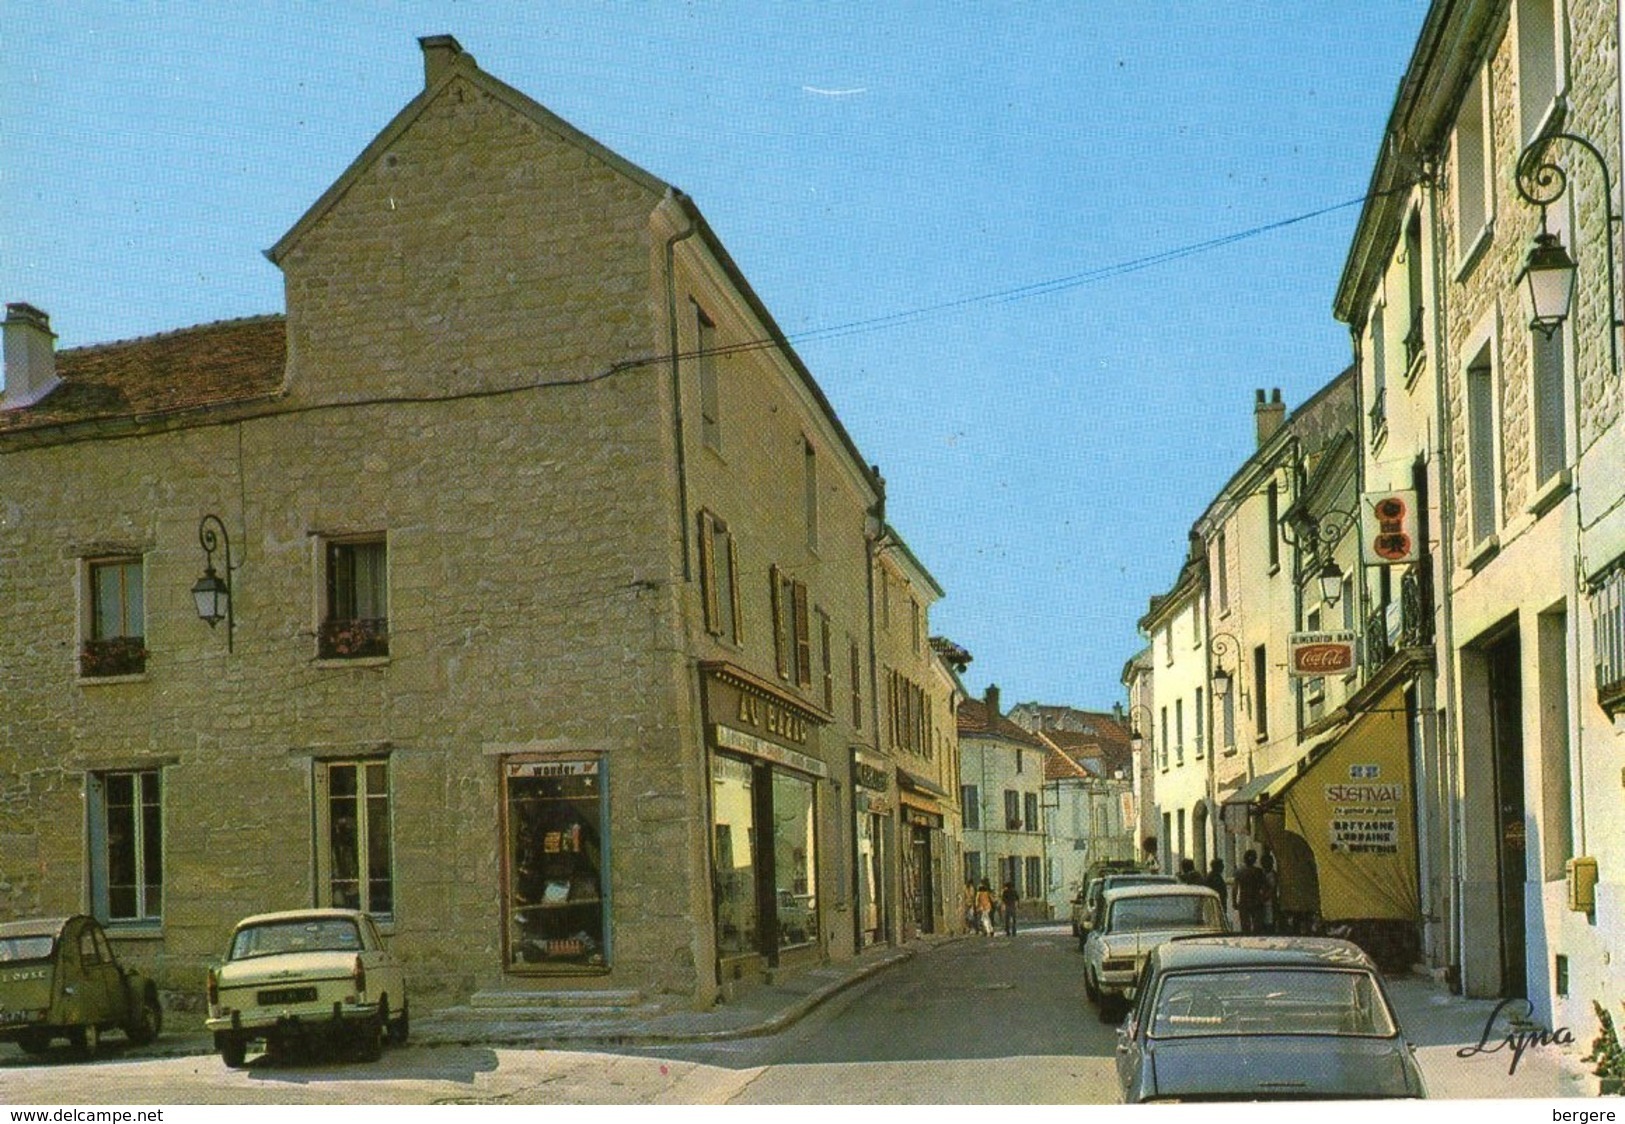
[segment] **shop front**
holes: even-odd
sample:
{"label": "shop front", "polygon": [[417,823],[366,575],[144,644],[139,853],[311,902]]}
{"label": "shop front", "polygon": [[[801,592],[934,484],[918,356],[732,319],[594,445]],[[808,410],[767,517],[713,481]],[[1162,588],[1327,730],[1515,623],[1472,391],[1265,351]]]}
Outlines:
{"label": "shop front", "polygon": [[822,952],[823,938],[820,892],[820,789],[828,784],[829,768],[816,754],[816,736],[824,717],[737,668],[712,666],[705,668],[705,702],[711,798],[711,855],[719,979],[751,979],[789,958]]}
{"label": "shop front", "polygon": [[503,957],[507,972],[525,975],[596,973],[607,971],[612,963],[610,908],[606,759],[587,755],[568,757],[518,754],[501,758],[501,828],[503,840]]}
{"label": "shop front", "polygon": [[905,940],[938,931],[943,912],[944,894],[943,860],[945,856],[943,801],[947,794],[925,778],[899,768],[897,772],[903,852],[903,936]]}
{"label": "shop front", "polygon": [[854,799],[854,829],[856,869],[856,945],[861,948],[885,942],[888,928],[888,906],[885,873],[888,867],[887,825],[893,813],[894,803],[889,769],[871,753],[854,748],[852,767]]}

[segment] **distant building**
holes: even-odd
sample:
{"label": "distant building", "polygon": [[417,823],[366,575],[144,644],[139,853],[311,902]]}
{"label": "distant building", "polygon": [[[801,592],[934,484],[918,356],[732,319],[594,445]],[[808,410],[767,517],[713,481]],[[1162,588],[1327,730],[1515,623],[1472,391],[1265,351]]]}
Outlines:
{"label": "distant building", "polygon": [[961,800],[964,846],[964,879],[978,882],[985,877],[997,891],[1006,881],[1013,884],[1022,898],[1022,914],[1033,917],[1049,916],[1043,800],[1048,745],[1000,713],[998,687],[989,685],[983,698],[962,700],[958,713]]}

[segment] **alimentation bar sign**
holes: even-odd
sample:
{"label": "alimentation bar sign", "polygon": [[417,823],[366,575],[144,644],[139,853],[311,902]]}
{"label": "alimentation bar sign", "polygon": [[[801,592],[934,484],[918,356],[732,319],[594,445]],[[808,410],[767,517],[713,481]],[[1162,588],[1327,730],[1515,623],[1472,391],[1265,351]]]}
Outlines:
{"label": "alimentation bar sign", "polygon": [[1296,632],[1289,637],[1289,673],[1296,677],[1310,678],[1348,673],[1354,670],[1358,637],[1354,631]]}

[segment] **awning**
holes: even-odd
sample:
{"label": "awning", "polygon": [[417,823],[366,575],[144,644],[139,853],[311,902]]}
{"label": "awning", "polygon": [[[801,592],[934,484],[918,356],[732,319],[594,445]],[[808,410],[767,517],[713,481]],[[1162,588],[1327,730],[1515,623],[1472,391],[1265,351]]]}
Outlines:
{"label": "awning", "polygon": [[1284,905],[1291,881],[1324,920],[1373,919],[1415,921],[1420,915],[1410,734],[1404,695],[1406,684],[1400,681],[1349,722],[1318,738],[1299,763],[1265,784],[1253,798],[1255,809],[1264,812],[1263,836],[1281,861],[1282,897]]}
{"label": "awning", "polygon": [[940,827],[940,820],[946,810],[942,802],[949,800],[949,793],[926,778],[898,766],[897,771],[899,803],[907,807],[936,816]]}

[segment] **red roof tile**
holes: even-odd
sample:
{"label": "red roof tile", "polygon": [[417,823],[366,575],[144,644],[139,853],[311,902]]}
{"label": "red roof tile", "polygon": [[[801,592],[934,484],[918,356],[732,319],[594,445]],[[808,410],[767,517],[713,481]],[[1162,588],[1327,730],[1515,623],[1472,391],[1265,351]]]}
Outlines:
{"label": "red roof tile", "polygon": [[283,384],[286,360],[286,330],[281,314],[210,323],[137,339],[64,350],[56,355],[56,368],[61,384],[33,406],[0,412],[0,433],[93,420],[142,417],[260,397],[275,391]]}

